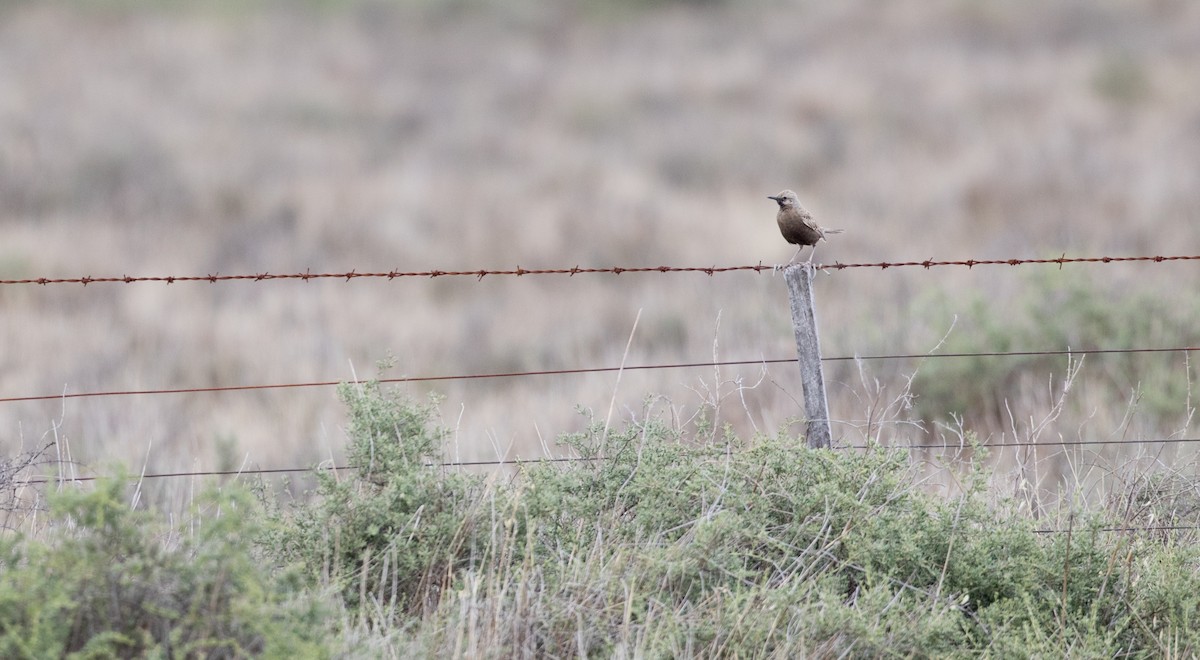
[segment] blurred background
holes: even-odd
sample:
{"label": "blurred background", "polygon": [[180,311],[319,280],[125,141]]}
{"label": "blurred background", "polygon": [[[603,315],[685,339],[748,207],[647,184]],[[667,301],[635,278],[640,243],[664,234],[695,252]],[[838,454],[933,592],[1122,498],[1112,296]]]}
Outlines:
{"label": "blurred background", "polygon": [[[0,273],[3,278],[504,268],[735,265],[784,263],[795,251],[779,237],[770,195],[791,187],[822,224],[848,230],[817,250],[817,262],[1200,253],[1200,4],[1183,0],[670,1],[472,1],[0,2]],[[751,273],[352,281],[0,286],[0,397],[607,366],[626,364],[786,358],[795,351],[783,277]],[[824,355],[1196,345],[1199,325],[1194,262],[1157,265],[831,271],[816,283]],[[1186,437],[1191,431],[1193,368],[1184,353],[1086,358],[1072,382],[1066,358],[838,362],[826,366],[835,435],[842,442],[940,442],[973,430],[982,440]],[[616,424],[660,416],[696,435],[799,432],[802,395],[794,364],[755,366],[435,383],[405,386],[414,398],[435,392],[452,439],[447,459],[517,458],[555,453],[554,438],[612,413]],[[58,438],[60,450],[95,469],[115,463],[156,470],[302,466],[341,456],[343,408],[329,387],[213,394],[106,397],[0,404],[0,441],[9,452]]]}

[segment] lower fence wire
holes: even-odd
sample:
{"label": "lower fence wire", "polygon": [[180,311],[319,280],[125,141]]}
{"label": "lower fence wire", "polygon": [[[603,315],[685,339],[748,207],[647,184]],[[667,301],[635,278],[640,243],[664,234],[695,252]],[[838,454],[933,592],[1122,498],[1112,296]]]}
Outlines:
{"label": "lower fence wire", "polygon": [[[359,466],[351,465],[300,467],[155,473],[127,476],[128,480],[189,477],[271,475],[294,473],[307,473],[330,470],[359,470]],[[533,459],[453,461],[429,464],[429,467],[485,467],[519,466],[555,463],[576,463],[600,461],[606,459],[590,457],[544,457]],[[980,450],[995,447],[1022,447],[1034,449],[1040,447],[1119,444],[1132,445],[1200,442],[1200,438],[1155,439],[1114,441],[1066,441],[1038,443],[995,443],[979,445]],[[1098,528],[1094,531],[1108,533],[1169,532],[1200,531],[1200,525],[1155,525],[1151,526],[1115,526]],[[844,445],[833,449],[844,449],[963,450],[976,448],[969,445],[950,444],[910,445]],[[93,476],[56,478],[51,476],[40,476],[21,481],[20,485],[85,482],[94,481],[111,477]],[[1037,534],[1058,534],[1083,531],[1054,528],[1040,528],[1032,531]]]}
{"label": "lower fence wire", "polygon": [[[387,384],[524,377],[629,371],[779,364],[796,362],[796,358],[774,358],[643,365],[635,365],[471,374],[402,377],[378,379],[380,384]],[[1200,347],[1185,347],[1102,349],[990,352],[881,354],[877,355],[823,357],[822,362],[946,358],[1049,356],[1069,356],[1200,351]],[[141,390],[102,391],[7,397],[0,397],[0,403],[96,397],[196,393],[210,393],[240,391],[337,386],[344,381],[329,380],[312,382]]]}

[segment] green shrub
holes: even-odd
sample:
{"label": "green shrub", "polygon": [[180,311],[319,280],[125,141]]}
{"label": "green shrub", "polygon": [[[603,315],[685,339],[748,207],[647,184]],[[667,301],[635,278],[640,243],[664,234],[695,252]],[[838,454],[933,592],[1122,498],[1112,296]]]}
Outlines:
{"label": "green shrub", "polygon": [[245,540],[255,533],[248,512],[250,501],[244,494],[233,492],[213,497],[212,506],[221,512],[201,518],[191,534],[167,529],[146,513],[132,511],[122,500],[124,478],[103,482],[92,492],[69,491],[51,498],[52,529],[39,539],[9,538],[0,547],[0,658],[80,657],[244,657],[249,655],[328,657],[323,640],[331,631],[323,620],[319,600],[301,592],[293,580],[272,577],[257,567]]}
{"label": "green shrub", "polygon": [[[655,631],[663,653],[725,650],[732,637],[754,645],[743,648],[854,650],[869,655],[887,648],[899,653],[921,653],[963,645],[972,629],[969,618],[948,605],[967,593],[972,599],[968,612],[1037,585],[1043,553],[1029,522],[1009,515],[1000,524],[978,489],[957,508],[915,489],[904,454],[881,452],[858,453],[808,449],[800,439],[781,436],[743,445],[731,437],[719,445],[693,445],[654,421],[605,434],[599,426],[565,439],[584,459],[565,469],[555,463],[528,470],[520,507],[538,543],[534,555],[555,560],[544,574],[550,585],[570,577],[554,574],[553,565],[574,565],[580,556],[623,568],[605,580],[655,585],[632,605],[635,611],[672,613],[680,619]],[[751,602],[773,602],[786,613],[781,620],[755,619],[730,629],[731,613]],[[574,625],[562,617],[546,623],[566,626],[561,631],[543,630],[550,648],[567,649]],[[895,602],[883,621],[873,604]],[[613,650],[603,645],[591,650],[603,654]],[[619,611],[614,602],[602,610]]]}
{"label": "green shrub", "polygon": [[1127,588],[1130,594],[1129,603],[1131,622],[1128,633],[1130,647],[1153,649],[1173,649],[1174,653],[1163,653],[1177,657],[1195,657],[1200,651],[1200,573],[1197,568],[1200,564],[1200,553],[1194,541],[1187,544],[1170,544],[1163,546],[1154,542],[1140,542],[1133,545],[1131,555],[1137,559],[1132,562],[1128,585],[1114,585],[1116,589]]}
{"label": "green shrub", "polygon": [[43,506],[36,490],[29,488],[26,480],[35,476],[34,469],[46,463],[52,462],[49,451],[54,447],[53,443],[48,443],[40,447],[16,453],[0,459],[0,529],[8,529],[16,525],[27,516]]}
{"label": "green shrub", "polygon": [[[1176,471],[1151,473],[1129,485],[1123,492],[1115,492],[1110,497],[1109,506],[1118,511],[1126,524],[1147,527],[1200,527],[1200,481],[1194,473],[1196,463],[1190,461],[1174,461],[1171,468]],[[1162,538],[1181,538],[1175,531],[1164,529],[1155,534]],[[1195,543],[1198,537],[1194,530],[1186,530],[1192,532],[1182,538],[1191,543]]]}
{"label": "green shrub", "polygon": [[[992,293],[977,291],[939,352],[952,353],[1193,346],[1200,337],[1200,307],[1170,304],[1157,289],[1117,291],[1098,287],[1082,274],[1055,270],[1027,279],[1022,298],[1009,304],[998,303]],[[919,416],[927,420],[943,420],[953,413],[965,416],[969,427],[1008,429],[1007,402],[1019,400],[1023,385],[1034,383],[1041,392],[1050,376],[1064,377],[1068,368],[1066,356],[951,357],[925,361],[912,382]],[[1189,379],[1181,353],[1157,353],[1092,355],[1087,358],[1087,386],[1122,408],[1136,391],[1141,412],[1164,429],[1178,424],[1187,414]],[[962,308],[964,303],[939,297],[924,303],[923,316],[946,317],[948,309]],[[1119,296],[1121,304],[1112,303]]]}
{"label": "green shrub", "polygon": [[473,489],[479,480],[445,473],[437,462],[446,433],[432,424],[434,404],[420,405],[384,394],[376,383],[340,387],[339,393],[349,408],[347,457],[354,469],[337,473],[321,471],[315,499],[273,516],[273,524],[262,540],[281,564],[298,565],[315,581],[333,584],[351,609],[364,605],[364,598],[398,611],[417,611],[435,604],[455,569],[476,551],[475,520],[479,498]]}
{"label": "green shrub", "polygon": [[1165,649],[1195,650],[1194,623],[1200,619],[1196,550],[1173,547],[1176,537],[1153,537],[1153,544],[1105,531],[1115,520],[1103,511],[1074,513],[1071,534],[1040,534],[1026,512],[986,491],[987,473],[967,470],[964,494],[951,500],[922,492],[904,454],[875,449],[864,452],[808,449],[801,438],[778,437],[695,442],[653,418],[616,429],[593,423],[562,440],[580,460],[529,465],[511,482],[486,488],[477,480],[446,473],[435,464],[444,432],[435,426],[433,405],[418,405],[370,386],[342,389],[350,408],[351,458],[362,470],[323,477],[313,501],[276,516],[267,542],[279,562],[300,564],[316,585],[333,585],[355,612],[352,652],[369,655],[507,657],[584,656],[954,656],[1153,655]]}

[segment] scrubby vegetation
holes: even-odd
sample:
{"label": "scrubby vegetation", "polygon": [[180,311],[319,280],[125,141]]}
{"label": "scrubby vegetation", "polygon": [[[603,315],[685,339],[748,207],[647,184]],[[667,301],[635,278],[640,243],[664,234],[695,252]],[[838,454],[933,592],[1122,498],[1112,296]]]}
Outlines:
{"label": "scrubby vegetation", "polygon": [[525,464],[513,476],[463,474],[439,463],[445,432],[436,424],[433,404],[415,404],[368,384],[342,388],[351,412],[349,457],[359,469],[323,473],[311,498],[281,505],[261,491],[266,510],[235,488],[206,498],[185,527],[169,525],[126,504],[122,479],[53,496],[50,525],[30,537],[9,537],[0,549],[0,654],[9,657],[153,655],[158,657],[329,656],[740,656],[1129,656],[1190,655],[1200,649],[1200,552],[1193,531],[1114,532],[1132,523],[1196,523],[1195,485],[1180,477],[1145,480],[1109,508],[1070,510],[1058,520],[1036,520],[985,488],[986,474],[964,467],[962,497],[928,495],[915,480],[906,456],[878,448],[865,451],[811,450],[798,438],[783,436],[697,442],[653,417],[608,430],[598,423],[561,441],[576,459],[570,462]]}
{"label": "scrubby vegetation", "polygon": [[[998,303],[993,294],[981,289],[955,299],[935,293],[922,303],[926,315],[945,316],[947,310],[959,310],[959,321],[938,352],[955,353],[1055,350],[1153,349],[1196,345],[1200,338],[1200,307],[1170,302],[1146,286],[1099,287],[1081,271],[1049,271],[1026,277],[1017,300]],[[1061,381],[1069,371],[1069,357],[1061,355],[1029,355],[1021,356],[987,356],[928,361],[917,373],[912,383],[919,415],[927,420],[945,419],[952,414],[965,415],[968,428],[1000,432],[1008,428],[1011,409],[1027,412],[1029,397],[1045,393],[1047,382]],[[1077,409],[1071,419],[1087,419],[1098,401],[1117,411],[1134,410],[1144,421],[1144,431],[1166,435],[1187,425],[1195,406],[1191,390],[1194,377],[1187,353],[1180,352],[1098,354],[1087,357],[1086,381],[1091,395],[1070,402]]]}
{"label": "scrubby vegetation", "polygon": [[207,657],[318,657],[329,655],[324,639],[332,626],[321,598],[286,571],[271,571],[259,565],[248,543],[257,534],[251,499],[235,490],[207,498],[190,526],[176,529],[144,512],[133,511],[123,495],[126,479],[107,480],[93,490],[67,490],[52,497],[51,526],[34,538],[8,538],[0,542],[0,656],[7,658]]}

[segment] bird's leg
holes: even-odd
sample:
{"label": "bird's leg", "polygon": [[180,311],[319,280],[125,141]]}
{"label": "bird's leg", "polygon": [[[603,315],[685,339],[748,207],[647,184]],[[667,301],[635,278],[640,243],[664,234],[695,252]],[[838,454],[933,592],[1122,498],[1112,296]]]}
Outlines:
{"label": "bird's leg", "polygon": [[811,250],[810,255],[807,261],[810,265],[813,261],[813,257],[815,256],[815,251],[817,246],[815,243],[812,247],[812,252]]}
{"label": "bird's leg", "polygon": [[[812,252],[809,257],[808,261],[806,262],[809,266],[814,268],[815,273],[815,267],[812,262],[814,257],[816,248],[816,244],[814,244]],[[823,269],[822,273],[823,272],[827,274],[829,273],[828,270]]]}
{"label": "bird's leg", "polygon": [[773,267],[773,273],[776,273],[790,265],[794,263],[797,256],[798,256],[805,246],[801,245],[793,255],[791,259],[785,264],[775,264]]}

